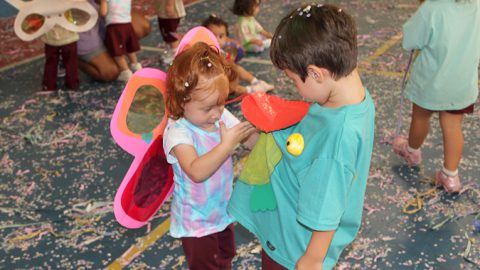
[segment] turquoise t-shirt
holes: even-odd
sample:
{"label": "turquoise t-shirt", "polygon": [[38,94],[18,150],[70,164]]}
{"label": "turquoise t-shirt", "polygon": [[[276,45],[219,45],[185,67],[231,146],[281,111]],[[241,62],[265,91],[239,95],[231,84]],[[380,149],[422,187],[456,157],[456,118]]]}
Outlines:
{"label": "turquoise t-shirt", "polygon": [[[282,157],[272,172],[271,182],[277,206],[274,210],[252,212],[249,203],[251,191],[255,187],[240,181],[236,182],[228,210],[239,222],[258,237],[263,248],[272,259],[289,269],[293,269],[297,261],[304,253],[311,237],[312,230],[321,231],[332,230],[336,231],[324,262],[324,270],[331,269],[336,263],[343,249],[353,241],[361,223],[362,210],[373,145],[375,108],[370,96],[366,90],[366,98],[362,103],[334,109],[324,108],[317,104],[311,105],[307,115],[296,125],[286,129],[273,132],[274,138],[282,153]],[[287,138],[294,133],[300,133],[304,139],[304,151],[298,156],[291,155],[286,148]]]}
{"label": "turquoise t-shirt", "polygon": [[413,65],[410,77],[405,90],[406,97],[418,106],[431,110],[455,110],[462,109],[476,102],[478,95],[478,68],[480,56],[480,0],[463,1],[447,0],[439,0],[431,1],[427,0],[419,7],[417,11],[403,26],[403,47],[407,50],[417,49],[421,51]]}

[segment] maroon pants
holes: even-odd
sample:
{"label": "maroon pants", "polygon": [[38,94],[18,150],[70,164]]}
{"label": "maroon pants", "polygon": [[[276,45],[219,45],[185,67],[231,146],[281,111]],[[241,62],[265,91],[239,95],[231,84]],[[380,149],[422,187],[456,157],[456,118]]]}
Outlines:
{"label": "maroon pants", "polygon": [[157,18],[158,20],[159,27],[163,40],[167,43],[171,43],[177,41],[178,39],[175,35],[178,26],[180,21],[180,18],[173,19],[169,19]]}
{"label": "maroon pants", "polygon": [[265,270],[286,270],[288,269],[279,264],[269,257],[265,251],[263,249],[261,254],[262,260],[262,269]]}
{"label": "maroon pants", "polygon": [[52,46],[45,43],[45,58],[44,75],[42,84],[43,90],[56,90],[57,70],[59,58],[60,54],[65,67],[66,71],[65,85],[67,89],[75,90],[79,88],[78,69],[77,46],[76,42],[74,42],[69,44],[60,46]]}
{"label": "maroon pants", "polygon": [[234,258],[235,254],[234,225],[230,223],[223,231],[202,237],[197,238],[195,237],[187,237],[181,238],[183,250],[187,259],[189,270],[232,270],[232,259]]}
{"label": "maroon pants", "polygon": [[105,45],[109,52],[113,56],[120,56],[124,55],[128,53],[132,53],[136,52],[140,50],[140,46],[138,38],[135,33],[133,27],[131,23],[115,23],[107,26],[105,36]]}

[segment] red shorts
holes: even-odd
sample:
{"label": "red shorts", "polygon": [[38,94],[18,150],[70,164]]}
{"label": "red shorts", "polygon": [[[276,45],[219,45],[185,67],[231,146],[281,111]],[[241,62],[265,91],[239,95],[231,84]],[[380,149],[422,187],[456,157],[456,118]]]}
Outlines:
{"label": "red shorts", "polygon": [[446,112],[456,114],[472,114],[473,112],[474,106],[475,108],[474,104],[473,104],[469,106],[459,110],[453,110],[437,111],[432,111],[435,112]]}
{"label": "red shorts", "polygon": [[171,19],[158,18],[158,22],[160,31],[163,39],[166,43],[170,43],[174,42],[178,40],[177,36],[174,34],[177,32],[177,28],[179,24],[181,18]]}
{"label": "red shorts", "polygon": [[132,53],[140,50],[140,47],[138,39],[132,27],[131,23],[121,23],[119,24],[109,24],[106,29],[105,40],[105,45],[112,56],[120,56],[124,55],[128,53]]}
{"label": "red shorts", "polygon": [[232,270],[232,259],[234,258],[236,251],[235,247],[234,230],[233,224],[229,224],[223,231],[201,237],[185,237],[181,238],[183,248],[187,261],[189,270]]}
{"label": "red shorts", "polygon": [[465,108],[458,110],[447,110],[446,112],[454,114],[472,114],[474,111],[474,104],[471,104],[471,105]]}
{"label": "red shorts", "polygon": [[267,270],[286,270],[288,269],[284,267],[269,257],[265,251],[263,250],[262,250],[261,254],[262,262],[261,260],[262,268],[262,269]]}

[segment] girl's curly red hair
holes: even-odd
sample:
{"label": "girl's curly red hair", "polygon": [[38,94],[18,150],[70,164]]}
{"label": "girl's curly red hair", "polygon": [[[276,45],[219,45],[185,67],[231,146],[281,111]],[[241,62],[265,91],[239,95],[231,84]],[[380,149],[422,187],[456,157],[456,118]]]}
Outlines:
{"label": "girl's curly red hair", "polygon": [[205,86],[205,84],[199,82],[208,82],[220,75],[225,75],[230,82],[234,81],[238,75],[232,70],[232,65],[229,63],[219,54],[218,49],[212,47],[202,42],[198,42],[175,57],[172,64],[168,70],[167,75],[166,106],[169,113],[169,117],[175,120],[184,116],[184,106],[191,98],[192,92],[199,90],[208,90],[202,89],[198,86]]}

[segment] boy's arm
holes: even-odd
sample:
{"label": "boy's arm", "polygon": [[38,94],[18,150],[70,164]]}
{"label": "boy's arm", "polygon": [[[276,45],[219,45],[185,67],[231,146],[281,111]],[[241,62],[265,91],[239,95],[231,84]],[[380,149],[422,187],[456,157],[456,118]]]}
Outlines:
{"label": "boy's arm", "polygon": [[297,261],[295,269],[298,270],[323,270],[323,262],[325,258],[332,239],[334,235],[335,231],[313,231],[310,241],[305,252],[303,256]]}
{"label": "boy's arm", "polygon": [[104,17],[107,15],[108,11],[108,9],[107,0],[100,0],[100,14],[103,18]]}

